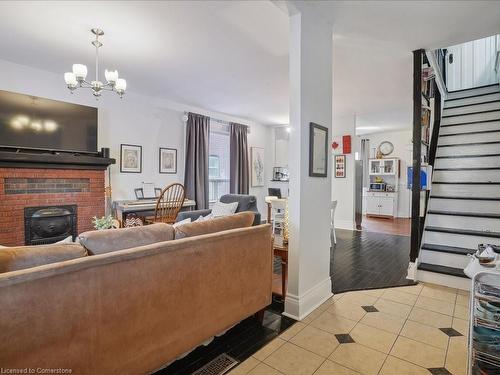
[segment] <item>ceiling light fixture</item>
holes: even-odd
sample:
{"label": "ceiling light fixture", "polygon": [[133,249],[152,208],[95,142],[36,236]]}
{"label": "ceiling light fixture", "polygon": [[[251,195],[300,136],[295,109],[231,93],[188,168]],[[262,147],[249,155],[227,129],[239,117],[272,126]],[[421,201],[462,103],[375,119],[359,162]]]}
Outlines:
{"label": "ceiling light fixture", "polygon": [[87,71],[87,66],[82,64],[73,64],[72,68],[72,72],[67,72],[63,75],[67,86],[71,93],[78,88],[91,88],[93,93],[97,100],[100,97],[103,90],[116,92],[122,99],[126,89],[126,80],[118,77],[118,70],[111,71],[105,70],[105,75],[106,83],[101,82],[99,79],[99,61],[99,48],[103,45],[99,40],[100,36],[104,35],[104,32],[100,29],[94,28],[90,31],[95,35],[95,39],[91,42],[95,49],[95,80],[90,82],[86,81]]}

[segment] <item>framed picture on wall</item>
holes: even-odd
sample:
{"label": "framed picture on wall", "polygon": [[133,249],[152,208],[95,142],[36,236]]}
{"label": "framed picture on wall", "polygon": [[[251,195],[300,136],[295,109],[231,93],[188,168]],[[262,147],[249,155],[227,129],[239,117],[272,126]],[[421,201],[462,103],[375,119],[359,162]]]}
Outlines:
{"label": "framed picture on wall", "polygon": [[322,126],[312,122],[310,124],[309,155],[309,176],[314,177],[327,177],[328,159],[328,128]]}
{"label": "framed picture on wall", "polygon": [[159,173],[168,174],[177,174],[177,149],[168,148],[164,148],[160,147],[159,150]]}
{"label": "framed picture on wall", "polygon": [[251,147],[251,187],[259,187],[264,186],[264,149],[257,147]]}
{"label": "framed picture on wall", "polygon": [[345,178],[346,176],[346,156],[344,155],[335,155],[334,157],[335,163],[334,168],[335,178]]}
{"label": "framed picture on wall", "polygon": [[120,146],[120,173],[142,173],[142,146],[138,145],[122,144]]}

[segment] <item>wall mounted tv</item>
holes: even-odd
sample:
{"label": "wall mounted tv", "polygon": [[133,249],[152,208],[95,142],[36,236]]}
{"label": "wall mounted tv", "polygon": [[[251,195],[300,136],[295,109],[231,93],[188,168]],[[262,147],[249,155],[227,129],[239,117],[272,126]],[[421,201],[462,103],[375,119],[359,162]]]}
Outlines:
{"label": "wall mounted tv", "polygon": [[98,108],[69,103],[0,90],[0,147],[4,147],[20,149],[31,149],[88,153],[97,153]]}

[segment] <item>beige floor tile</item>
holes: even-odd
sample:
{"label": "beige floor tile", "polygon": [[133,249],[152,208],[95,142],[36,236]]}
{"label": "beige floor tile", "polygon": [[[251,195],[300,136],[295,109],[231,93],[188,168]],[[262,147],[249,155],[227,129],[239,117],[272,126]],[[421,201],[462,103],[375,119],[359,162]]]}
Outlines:
{"label": "beige floor tile", "polygon": [[438,328],[443,328],[450,327],[452,323],[452,317],[447,315],[442,314],[431,311],[417,307],[414,307],[411,312],[408,318],[410,320],[415,321],[420,323]]}
{"label": "beige floor tile", "polygon": [[466,337],[455,337],[450,339],[450,343],[448,349],[446,361],[446,368],[454,375],[466,375],[467,371],[467,358],[468,354],[467,349],[467,341]]}
{"label": "beige floor tile", "polygon": [[367,313],[360,321],[360,323],[386,331],[391,333],[398,334],[402,328],[405,322],[405,318],[400,318],[395,316],[379,312],[373,313]]}
{"label": "beige floor tile", "polygon": [[407,293],[402,292],[398,291],[398,288],[390,288],[392,289],[388,289],[383,293],[382,298],[396,302],[397,302],[413,306],[414,305],[416,301],[418,296],[413,294]]}
{"label": "beige floor tile", "polygon": [[388,356],[379,374],[380,375],[430,375],[430,373],[427,369],[391,356]]}
{"label": "beige floor tile", "polygon": [[263,363],[261,363],[258,365],[249,372],[248,375],[281,375],[284,374],[275,369]]}
{"label": "beige floor tile", "polygon": [[316,319],[309,324],[312,326],[334,334],[349,333],[356,324],[356,322],[339,316],[338,315],[334,315],[328,312],[324,312]]}
{"label": "beige floor tile", "polygon": [[338,364],[329,360],[326,360],[314,374],[315,375],[359,375],[359,373]]}
{"label": "beige floor tile", "polygon": [[466,290],[457,289],[457,293],[458,295],[462,295],[465,296],[470,297],[470,292]]}
{"label": "beige floor tile", "polygon": [[443,367],[445,360],[445,350],[441,349],[412,340],[405,337],[399,336],[390,353],[391,355],[426,368],[430,368]]}
{"label": "beige floor tile", "polygon": [[449,288],[442,286],[431,285],[427,285],[423,287],[420,296],[428,297],[441,300],[452,303],[455,303],[457,292],[457,290]]}
{"label": "beige floor tile", "polygon": [[355,321],[359,321],[366,313],[366,312],[361,306],[349,303],[344,302],[343,300],[340,300],[330,306],[327,311],[333,314]]}
{"label": "beige floor tile", "polygon": [[453,316],[462,319],[466,319],[466,321],[469,317],[469,308],[465,306],[460,305],[456,304],[458,305],[455,305],[455,308]]}
{"label": "beige floor tile", "polygon": [[316,309],[316,310],[313,311],[303,319],[300,321],[303,322],[301,323],[308,324],[314,320],[318,317],[324,312],[321,311]]}
{"label": "beige floor tile", "polygon": [[360,291],[356,291],[354,292],[349,292],[344,294],[339,300],[342,303],[349,303],[355,305],[361,306],[365,305],[373,305],[377,300],[379,298],[362,292]]}
{"label": "beige floor tile", "polygon": [[358,292],[369,295],[377,298],[381,296],[385,290],[386,289],[369,289],[365,290],[362,290]]}
{"label": "beige floor tile", "polygon": [[335,301],[342,297],[344,295],[341,293],[336,293],[338,294],[334,294],[332,297],[333,300]]}
{"label": "beige floor tile", "polygon": [[415,295],[419,295],[424,285],[421,283],[419,283],[419,284],[401,287],[394,288],[394,290],[396,290],[400,292],[409,293]]}
{"label": "beige floor tile", "polygon": [[469,306],[470,297],[469,296],[457,294],[456,304],[459,305],[467,307]]}
{"label": "beige floor tile", "polygon": [[262,361],[275,351],[280,347],[286,343],[286,341],[278,337],[253,354],[253,357],[261,361]]}
{"label": "beige floor tile", "polygon": [[306,324],[301,322],[298,322],[294,324],[289,328],[279,335],[279,339],[280,338],[284,340],[289,340],[293,337],[299,332],[307,326]]}
{"label": "beige floor tile", "polygon": [[311,326],[307,326],[291,339],[290,342],[296,345],[308,350],[325,358],[329,356],[339,344],[337,340],[333,334],[327,332]]}
{"label": "beige floor tile", "polygon": [[228,373],[231,375],[244,375],[246,374],[258,365],[259,365],[260,361],[252,357],[250,357],[244,361],[231,371]]}
{"label": "beige floor tile", "polygon": [[399,317],[406,318],[409,314],[412,308],[412,307],[407,305],[395,302],[381,298],[373,305],[381,312]]}
{"label": "beige floor tile", "polygon": [[417,300],[415,306],[443,314],[452,316],[454,308],[454,303],[452,303],[445,301],[420,295]]}
{"label": "beige floor tile", "polygon": [[286,343],[268,357],[268,358],[263,362],[287,375],[310,375],[314,373],[324,361],[324,358],[290,343]]}
{"label": "beige floor tile", "polygon": [[419,323],[408,320],[405,324],[400,334],[402,336],[424,343],[446,350],[448,344],[449,336],[444,333],[440,329]]}
{"label": "beige floor tile", "polygon": [[350,333],[355,342],[376,350],[383,352],[387,354],[389,353],[397,337],[397,335],[382,330],[377,328],[372,327],[359,323],[355,327]]}
{"label": "beige floor tile", "polygon": [[364,375],[376,375],[382,366],[386,357],[386,355],[378,351],[366,347],[357,343],[351,343],[347,344],[340,344],[330,357],[331,360],[339,364],[359,372]]}
{"label": "beige floor tile", "polygon": [[453,318],[452,326],[450,326],[465,336],[468,336],[469,330],[469,321],[467,320],[457,318]]}

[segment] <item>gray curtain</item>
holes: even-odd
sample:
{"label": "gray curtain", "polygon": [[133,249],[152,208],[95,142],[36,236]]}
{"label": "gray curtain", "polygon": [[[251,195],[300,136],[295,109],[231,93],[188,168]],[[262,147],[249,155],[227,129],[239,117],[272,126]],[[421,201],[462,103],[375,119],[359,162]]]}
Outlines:
{"label": "gray curtain", "polygon": [[208,170],[209,148],[210,118],[199,114],[189,113],[186,128],[186,147],[185,170],[184,184],[186,191],[186,197],[195,200],[197,209],[207,209],[209,205],[209,183]]}
{"label": "gray curtain", "polygon": [[235,123],[230,123],[230,193],[237,194],[249,194],[249,165],[247,139],[247,126]]}

